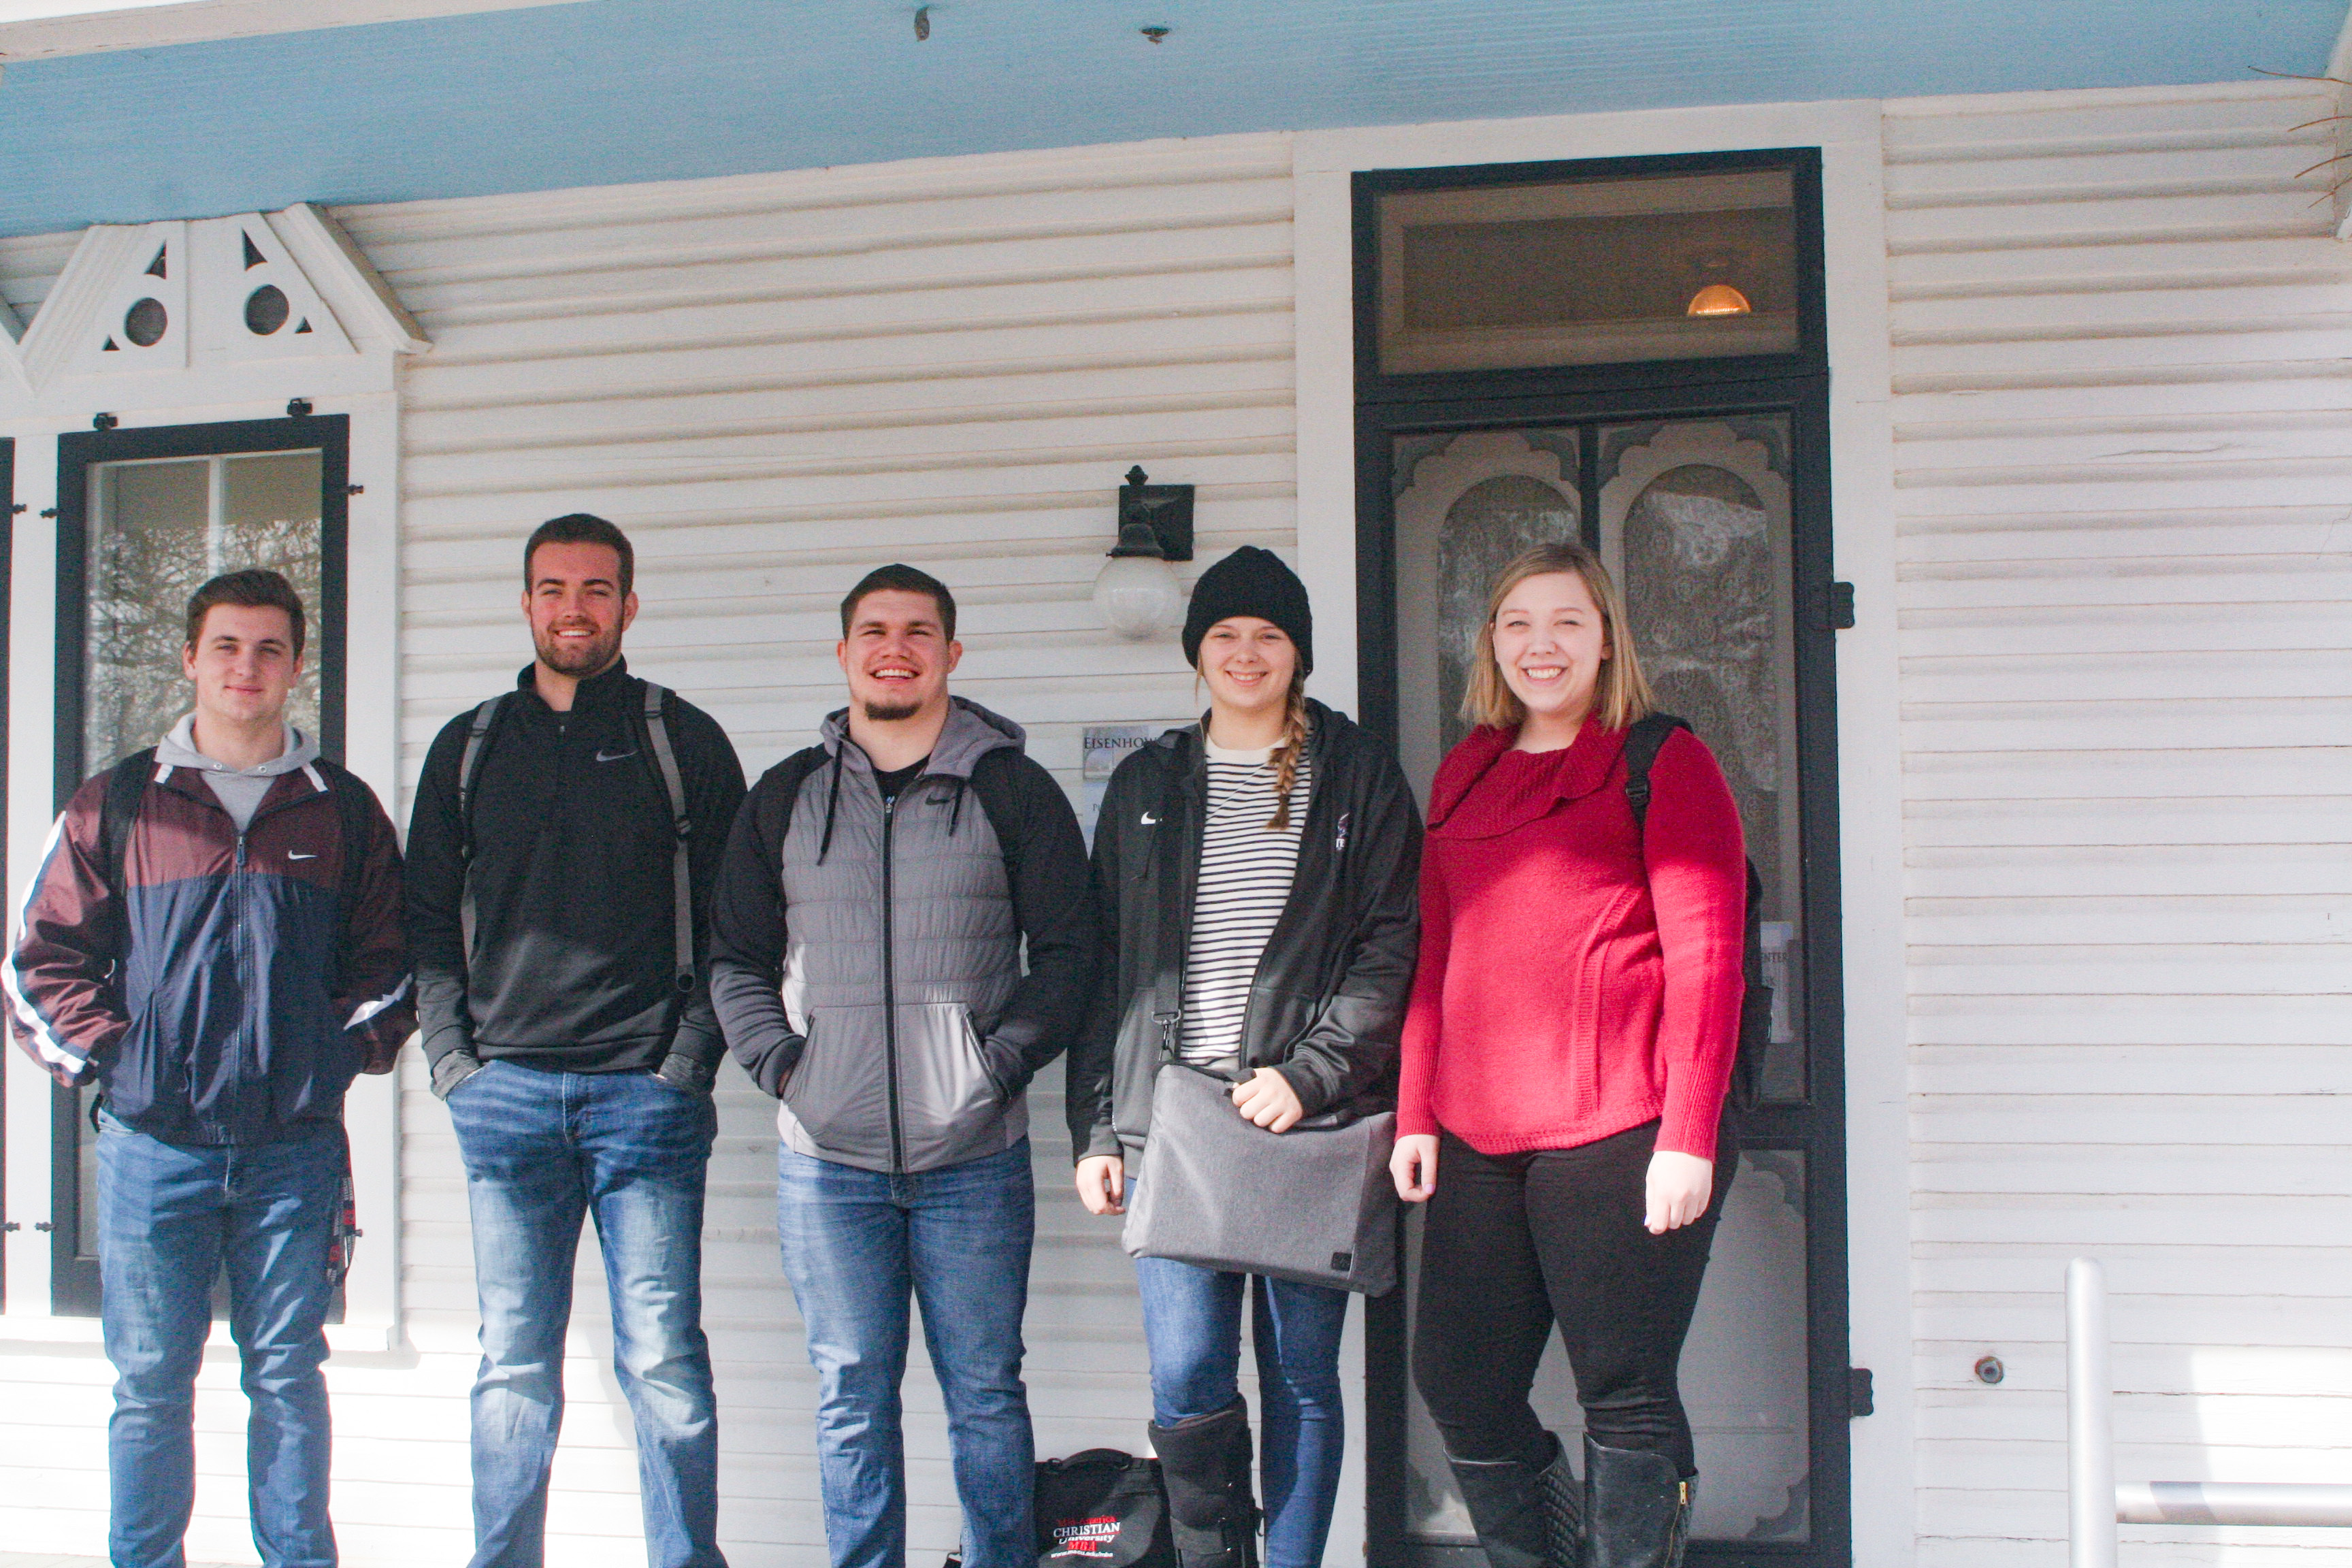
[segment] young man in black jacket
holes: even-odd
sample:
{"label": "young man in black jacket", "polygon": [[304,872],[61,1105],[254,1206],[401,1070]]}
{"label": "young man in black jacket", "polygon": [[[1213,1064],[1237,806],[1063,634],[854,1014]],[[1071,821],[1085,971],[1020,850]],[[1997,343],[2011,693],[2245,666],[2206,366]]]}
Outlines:
{"label": "young man in black jacket", "polygon": [[904,1568],[906,1512],[898,1400],[915,1298],[947,1408],[967,1568],[1031,1568],[1033,1443],[1020,1363],[1034,1203],[1024,1092],[1031,1076],[1066,1047],[1087,1006],[1093,944],[1087,861],[1071,805],[1049,773],[1024,753],[1021,727],[947,692],[959,655],[952,595],[930,575],[897,564],[868,574],[843,602],[839,650],[852,705],[825,721],[821,741],[763,775],[734,826],[714,904],[713,994],[733,1053],[764,1090],[780,1097],[778,1237],[820,1384],[817,1425],[823,1506],[834,1568]]}
{"label": "young man in black jacket", "polygon": [[543,523],[526,544],[524,607],[537,654],[513,689],[451,721],[429,751],[411,817],[407,908],[421,1026],[436,1092],[448,1103],[467,1173],[484,1355],[472,1395],[475,1568],[541,1568],[548,1483],[562,1413],[562,1362],[582,1219],[593,1209],[606,1264],[617,1374],[635,1418],[645,1526],[652,1568],[724,1568],[716,1540],[717,1428],[709,1349],[699,1323],[699,1252],[707,1163],[717,1125],[709,1090],[724,1048],[697,954],[706,947],[709,893],[745,784],[732,747],[716,721],[676,696],[627,675],[620,641],[636,610],[630,542],[609,521],[579,513]]}

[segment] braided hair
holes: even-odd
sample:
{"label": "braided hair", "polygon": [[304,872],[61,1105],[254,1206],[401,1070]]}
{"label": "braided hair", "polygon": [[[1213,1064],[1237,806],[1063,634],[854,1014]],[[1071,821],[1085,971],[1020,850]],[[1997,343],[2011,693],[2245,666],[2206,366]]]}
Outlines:
{"label": "braided hair", "polygon": [[1306,675],[1303,670],[1296,670],[1287,692],[1285,725],[1282,737],[1270,759],[1276,766],[1277,800],[1276,815],[1267,825],[1268,831],[1286,831],[1291,825],[1291,805],[1298,768],[1305,756],[1310,729],[1305,692]]}

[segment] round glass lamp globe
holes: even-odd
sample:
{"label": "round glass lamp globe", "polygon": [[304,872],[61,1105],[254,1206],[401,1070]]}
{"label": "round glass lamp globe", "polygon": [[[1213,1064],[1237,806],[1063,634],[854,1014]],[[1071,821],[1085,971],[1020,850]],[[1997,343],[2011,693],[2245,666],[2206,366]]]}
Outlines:
{"label": "round glass lamp globe", "polygon": [[1162,634],[1179,624],[1186,602],[1173,570],[1161,559],[1140,556],[1114,556],[1108,560],[1097,577],[1091,599],[1108,627],[1127,640],[1144,640]]}

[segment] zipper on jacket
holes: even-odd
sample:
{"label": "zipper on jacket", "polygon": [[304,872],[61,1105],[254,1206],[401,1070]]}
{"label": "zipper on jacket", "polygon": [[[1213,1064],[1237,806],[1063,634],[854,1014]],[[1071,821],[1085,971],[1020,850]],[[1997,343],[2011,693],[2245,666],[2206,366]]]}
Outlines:
{"label": "zipper on jacket", "polygon": [[884,816],[881,860],[883,931],[882,955],[887,1085],[893,1174],[905,1173],[904,1141],[900,1100],[899,1065],[896,1037],[895,985],[893,946],[894,928],[892,849],[897,795],[883,799]]}

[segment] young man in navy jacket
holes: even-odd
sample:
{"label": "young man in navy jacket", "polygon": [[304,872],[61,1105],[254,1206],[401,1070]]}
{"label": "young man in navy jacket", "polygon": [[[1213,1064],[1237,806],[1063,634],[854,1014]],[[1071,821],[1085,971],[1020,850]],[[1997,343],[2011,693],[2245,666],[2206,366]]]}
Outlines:
{"label": "young man in navy jacket", "polygon": [[190,601],[183,671],[194,686],[195,708],[162,742],[82,784],[52,831],[23,910],[5,975],[15,1037],[63,1085],[98,1084],[97,1196],[105,1348],[119,1375],[109,1436],[110,1562],[133,1568],[178,1564],[194,1500],[193,1387],[211,1324],[210,1289],[226,1266],[231,1320],[250,1405],[247,1464],[254,1539],[267,1564],[321,1568],[337,1561],[328,1507],[330,1436],[323,1327],[335,1288],[338,1215],[348,1162],[341,1113],[353,1075],[388,1072],[413,1024],[402,923],[401,858],[392,828],[371,792],[284,720],[302,665],[306,622],[301,600],[278,573],[251,569],[214,578]]}

